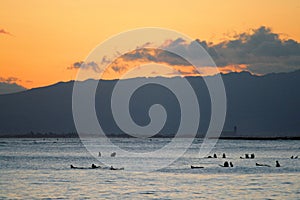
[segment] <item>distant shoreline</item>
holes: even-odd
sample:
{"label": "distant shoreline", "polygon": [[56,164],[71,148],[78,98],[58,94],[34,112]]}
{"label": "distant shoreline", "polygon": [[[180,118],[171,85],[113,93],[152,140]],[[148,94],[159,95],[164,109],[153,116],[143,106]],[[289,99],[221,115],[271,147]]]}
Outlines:
{"label": "distant shoreline", "polygon": [[227,140],[300,140],[300,137],[221,137],[218,139]]}
{"label": "distant shoreline", "polygon": [[[287,137],[227,137],[211,138],[207,138],[210,139],[231,140],[300,140],[300,137],[294,136],[296,137],[285,136]],[[1,139],[6,138],[80,138],[76,135],[65,135],[67,136],[59,135],[39,135],[35,136],[27,135],[18,135],[14,136],[6,135],[2,135],[4,136],[0,136]],[[108,136],[108,138],[133,138],[133,137],[121,135],[122,136]],[[153,137],[150,138],[172,138],[174,137],[162,136],[155,136]],[[85,138],[90,138],[97,137],[94,135],[90,135]],[[204,139],[204,137],[196,137],[194,138],[200,139]],[[146,139],[151,139],[149,138],[148,138]]]}

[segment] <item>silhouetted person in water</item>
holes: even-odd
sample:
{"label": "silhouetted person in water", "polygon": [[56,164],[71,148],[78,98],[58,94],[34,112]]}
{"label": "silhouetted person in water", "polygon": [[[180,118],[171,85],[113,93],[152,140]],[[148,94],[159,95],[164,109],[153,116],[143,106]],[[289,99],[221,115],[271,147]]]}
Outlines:
{"label": "silhouetted person in water", "polygon": [[191,165],[191,169],[194,169],[203,168],[205,167],[199,166],[195,166]]}
{"label": "silhouetted person in water", "polygon": [[225,161],[223,165],[219,165],[219,166],[224,167],[233,167],[233,163],[231,162]]}
{"label": "silhouetted person in water", "polygon": [[217,158],[217,155],[215,154],[212,156],[215,158]]}
{"label": "silhouetted person in water", "polygon": [[223,167],[229,167],[229,163],[226,161],[225,160]]}
{"label": "silhouetted person in water", "polygon": [[101,152],[99,152],[98,155],[98,157],[101,157]]}
{"label": "silhouetted person in water", "polygon": [[254,153],[251,154],[251,159],[254,159],[255,157]]}
{"label": "silhouetted person in water", "polygon": [[249,159],[249,155],[247,154],[245,154],[245,158],[248,159]]}
{"label": "silhouetted person in water", "polygon": [[223,152],[222,158],[226,158],[225,152],[224,154]]}
{"label": "silhouetted person in water", "polygon": [[264,164],[256,163],[256,166],[261,166],[272,167],[270,165]]}
{"label": "silhouetted person in water", "polygon": [[112,152],[114,153],[111,153],[111,157],[115,157],[116,156],[116,152]]}
{"label": "silhouetted person in water", "polygon": [[112,166],[111,165],[110,170],[124,170],[124,167],[119,168],[115,168]]}
{"label": "silhouetted person in water", "polygon": [[94,164],[93,163],[91,167],[94,169],[96,168],[100,168],[100,166],[97,166]]}
{"label": "silhouetted person in water", "polygon": [[277,160],[276,163],[276,167],[281,167],[281,166]]}
{"label": "silhouetted person in water", "polygon": [[73,169],[85,169],[82,167],[76,167],[72,165],[70,165],[70,168]]}

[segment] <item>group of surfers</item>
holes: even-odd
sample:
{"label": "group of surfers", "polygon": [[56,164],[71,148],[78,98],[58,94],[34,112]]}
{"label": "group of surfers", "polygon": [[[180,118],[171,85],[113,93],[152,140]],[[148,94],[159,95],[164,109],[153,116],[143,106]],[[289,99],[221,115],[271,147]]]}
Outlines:
{"label": "group of surfers", "polygon": [[94,164],[92,164],[91,167],[76,167],[72,165],[70,165],[70,168],[73,169],[99,169],[97,168],[102,169],[117,170],[124,170],[124,167],[120,168],[116,168],[112,166],[108,167],[97,166]]}
{"label": "group of surfers", "polygon": [[[245,157],[242,157],[241,155],[240,159],[253,159],[255,158],[255,154],[254,153],[250,154],[250,157],[249,154],[245,154]],[[233,163],[231,162],[225,161],[223,165],[219,165],[219,166],[224,167],[233,167]],[[271,167],[270,165],[266,164],[259,163],[255,163],[256,166],[260,166]],[[200,168],[204,168],[203,166],[199,166],[191,165],[192,170],[193,169]],[[276,160],[275,165],[275,167],[281,167],[281,166],[278,160]],[[217,158],[217,155],[215,154],[212,155],[214,156],[208,156],[204,158]],[[293,159],[297,159],[299,157],[297,156],[292,156],[289,158]],[[222,155],[222,158],[226,158],[226,154],[224,152]]]}

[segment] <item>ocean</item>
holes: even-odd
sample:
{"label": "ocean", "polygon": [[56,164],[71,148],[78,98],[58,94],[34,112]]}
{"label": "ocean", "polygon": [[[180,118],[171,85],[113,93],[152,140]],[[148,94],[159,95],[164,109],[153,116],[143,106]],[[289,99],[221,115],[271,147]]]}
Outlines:
{"label": "ocean", "polygon": [[[183,155],[179,154],[184,146],[177,145],[165,154],[151,154],[151,157],[145,156],[147,152],[155,152],[171,142],[170,138],[137,139],[131,138],[114,138],[110,139],[113,145],[117,146],[125,152],[129,152],[127,156],[116,151],[116,157],[111,157],[114,147],[100,145],[99,139],[89,138],[81,140],[76,138],[0,138],[0,199],[300,199],[300,158],[291,160],[291,156],[300,156],[300,140],[218,140],[217,143],[208,155],[216,154],[218,158],[203,158],[198,155],[203,139],[195,139]],[[225,161],[232,162],[234,167],[221,167]],[[255,154],[255,159],[242,159],[246,154]],[[123,170],[110,170],[110,164],[115,168],[126,168]],[[93,163],[103,168],[90,169]],[[275,167],[275,160],[280,162],[281,167]],[[191,165],[204,167],[191,170]],[[71,169],[70,165],[84,168],[82,169]],[[256,163],[265,164],[270,166],[256,166]],[[175,160],[167,165],[166,160]],[[226,158],[222,158],[222,153],[226,153]],[[134,156],[129,156],[131,152],[135,152]],[[186,139],[181,139],[183,144]]]}

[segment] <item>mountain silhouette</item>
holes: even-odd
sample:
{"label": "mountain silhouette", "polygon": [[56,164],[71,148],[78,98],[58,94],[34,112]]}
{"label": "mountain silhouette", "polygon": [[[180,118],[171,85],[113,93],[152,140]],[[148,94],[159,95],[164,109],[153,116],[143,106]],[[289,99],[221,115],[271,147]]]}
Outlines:
{"label": "mountain silhouette", "polygon": [[[13,93],[18,92],[24,91],[27,89],[15,83],[1,82],[0,83],[0,95],[5,94]],[[1,76],[0,78],[1,80]]]}
{"label": "mountain silhouette", "polygon": [[[248,137],[300,137],[300,70],[294,72],[286,73],[270,74],[262,76],[253,75],[247,72],[235,73],[231,73],[222,75],[226,91],[227,99],[227,110],[223,136]],[[36,134],[46,135],[51,133],[56,135],[63,136],[70,135],[70,133],[76,133],[72,112],[72,93],[74,81],[60,82],[56,84],[45,87],[37,88],[17,93],[0,95],[0,136],[18,136],[23,135],[32,136]],[[174,94],[165,87],[155,84],[149,84],[141,87],[133,93],[130,101],[129,108],[132,119],[135,123],[141,126],[147,125],[150,121],[148,113],[150,107],[155,104],[160,104],[165,108],[167,115],[167,119],[165,125],[157,136],[173,136],[177,132],[180,122],[181,113],[179,103]],[[118,80],[100,80],[95,97],[97,118],[100,124],[105,133],[110,136],[118,136],[125,134],[117,125],[113,117],[110,104],[112,92],[115,85],[118,81],[122,81],[125,85],[145,78],[134,78],[136,79]],[[200,116],[198,135],[203,136],[207,129],[210,121],[211,109],[211,103],[207,88],[202,77],[186,77],[195,91],[199,102]],[[179,77],[167,78],[158,77],[149,79],[163,79],[171,84],[182,78]],[[88,80],[78,83],[87,85],[95,83],[98,80]],[[236,125],[237,132],[232,131]]]}

